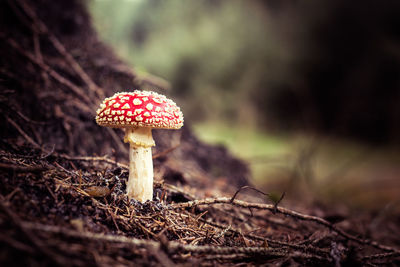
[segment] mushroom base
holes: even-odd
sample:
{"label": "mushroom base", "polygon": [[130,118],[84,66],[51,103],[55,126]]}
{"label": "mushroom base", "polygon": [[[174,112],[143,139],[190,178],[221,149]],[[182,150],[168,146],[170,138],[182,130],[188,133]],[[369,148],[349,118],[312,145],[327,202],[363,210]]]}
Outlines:
{"label": "mushroom base", "polygon": [[129,152],[130,161],[129,168],[129,179],[127,185],[127,193],[128,197],[139,201],[143,203],[148,200],[152,200],[153,196],[153,171],[152,154],[151,147],[145,147],[137,146],[131,142]]}

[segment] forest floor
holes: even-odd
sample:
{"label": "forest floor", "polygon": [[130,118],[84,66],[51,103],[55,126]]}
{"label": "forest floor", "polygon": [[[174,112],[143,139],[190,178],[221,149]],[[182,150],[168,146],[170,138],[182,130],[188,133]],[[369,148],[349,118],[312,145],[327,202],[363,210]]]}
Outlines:
{"label": "forest floor", "polygon": [[[199,198],[207,188],[197,189],[178,184],[174,185],[161,181],[156,181],[153,201],[142,203],[127,199],[124,186],[128,176],[127,167],[106,157],[73,157],[56,153],[45,154],[41,151],[25,148],[19,150],[1,151],[0,173],[2,182],[0,193],[0,211],[1,245],[0,262],[5,266],[42,266],[61,265],[86,266],[90,265],[107,266],[153,265],[157,266],[194,265],[210,266],[221,265],[251,265],[372,266],[397,266],[400,262],[399,240],[400,230],[400,215],[360,214],[354,216],[345,210],[315,205],[304,206],[301,202],[288,204],[296,210],[285,207],[277,200],[253,201],[257,198],[241,195],[246,191],[255,191],[248,185],[230,195],[223,191],[208,198]],[[214,194],[219,190],[214,188]]]}

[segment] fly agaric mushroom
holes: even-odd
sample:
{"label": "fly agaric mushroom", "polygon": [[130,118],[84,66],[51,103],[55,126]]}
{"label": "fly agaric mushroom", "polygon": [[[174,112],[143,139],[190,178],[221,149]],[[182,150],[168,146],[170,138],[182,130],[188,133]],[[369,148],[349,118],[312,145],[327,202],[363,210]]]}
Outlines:
{"label": "fly agaric mushroom", "polygon": [[183,114],[174,102],[163,95],[153,92],[136,90],[133,92],[125,92],[117,93],[113,96],[104,100],[97,112],[96,121],[98,125],[115,128],[125,128],[125,133],[124,142],[130,142],[129,157],[129,177],[127,185],[127,193],[128,197],[143,202],[153,199],[153,168],[151,147],[156,146],[151,133],[152,128],[175,129],[180,129],[183,125]]}

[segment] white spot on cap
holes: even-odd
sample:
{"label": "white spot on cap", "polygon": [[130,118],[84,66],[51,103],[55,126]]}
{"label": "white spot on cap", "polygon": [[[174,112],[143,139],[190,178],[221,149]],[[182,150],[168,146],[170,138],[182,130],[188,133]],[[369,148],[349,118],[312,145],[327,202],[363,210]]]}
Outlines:
{"label": "white spot on cap", "polygon": [[141,115],[139,115],[135,117],[135,120],[139,122],[144,120],[143,119],[141,116]]}
{"label": "white spot on cap", "polygon": [[161,107],[157,106],[155,110],[158,112],[162,111],[161,110]]}
{"label": "white spot on cap", "polygon": [[111,113],[113,115],[117,114],[116,113],[116,110],[112,110]]}
{"label": "white spot on cap", "polygon": [[118,116],[115,116],[114,119],[114,121],[118,121]]}
{"label": "white spot on cap", "polygon": [[112,106],[115,108],[119,108],[120,106],[120,104],[118,103],[116,103]]}
{"label": "white spot on cap", "polygon": [[150,103],[146,105],[146,109],[150,111],[153,109],[153,105]]}
{"label": "white spot on cap", "polygon": [[123,114],[122,116],[119,116],[119,119],[122,121],[124,118]]}
{"label": "white spot on cap", "polygon": [[134,115],[140,114],[143,110],[144,109],[137,109],[134,111]]}
{"label": "white spot on cap", "polygon": [[144,97],[141,99],[145,102],[148,101],[148,97]]}
{"label": "white spot on cap", "polygon": [[147,117],[151,116],[150,115],[150,113],[146,111],[143,115]]}
{"label": "white spot on cap", "polygon": [[110,109],[106,109],[104,112],[105,115],[109,115],[110,113]]}
{"label": "white spot on cap", "polygon": [[125,105],[120,108],[122,109],[130,109],[130,106],[127,102]]}
{"label": "white spot on cap", "polygon": [[140,99],[135,98],[133,101],[134,106],[135,105],[139,105],[143,103],[142,102]]}
{"label": "white spot on cap", "polygon": [[132,111],[128,110],[130,111],[127,111],[127,116],[132,116],[132,114],[133,116]]}

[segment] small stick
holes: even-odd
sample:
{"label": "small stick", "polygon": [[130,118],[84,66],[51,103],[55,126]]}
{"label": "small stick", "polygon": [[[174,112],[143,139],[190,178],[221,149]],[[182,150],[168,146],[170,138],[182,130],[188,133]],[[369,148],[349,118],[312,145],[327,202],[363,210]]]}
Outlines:
{"label": "small stick", "polygon": [[48,168],[41,166],[24,166],[16,165],[12,164],[0,163],[0,169],[12,170],[12,171],[24,173],[31,172],[39,172],[43,171],[48,170]]}
{"label": "small stick", "polygon": [[231,204],[235,199],[236,197],[239,193],[240,192],[245,189],[251,189],[257,192],[269,197],[269,194],[262,192],[264,191],[258,190],[258,189],[251,186],[243,186],[239,188],[234,194],[231,199]]}
{"label": "small stick", "polygon": [[[37,31],[33,31],[33,37],[34,49],[36,57],[39,62],[44,63],[43,57],[41,51],[40,44],[39,35]],[[45,82],[45,88],[47,88],[49,83],[49,81],[48,74],[42,70],[41,74],[43,79]]]}
{"label": "small stick", "polygon": [[382,253],[366,256],[365,256],[360,259],[364,261],[368,260],[383,259],[385,258],[396,257],[400,256],[400,252],[391,252],[387,253]]}
{"label": "small stick", "polygon": [[41,149],[41,146],[38,144],[22,130],[17,123],[12,120],[11,118],[7,117],[7,121],[14,126],[14,127],[26,140],[36,148],[39,149]]}

